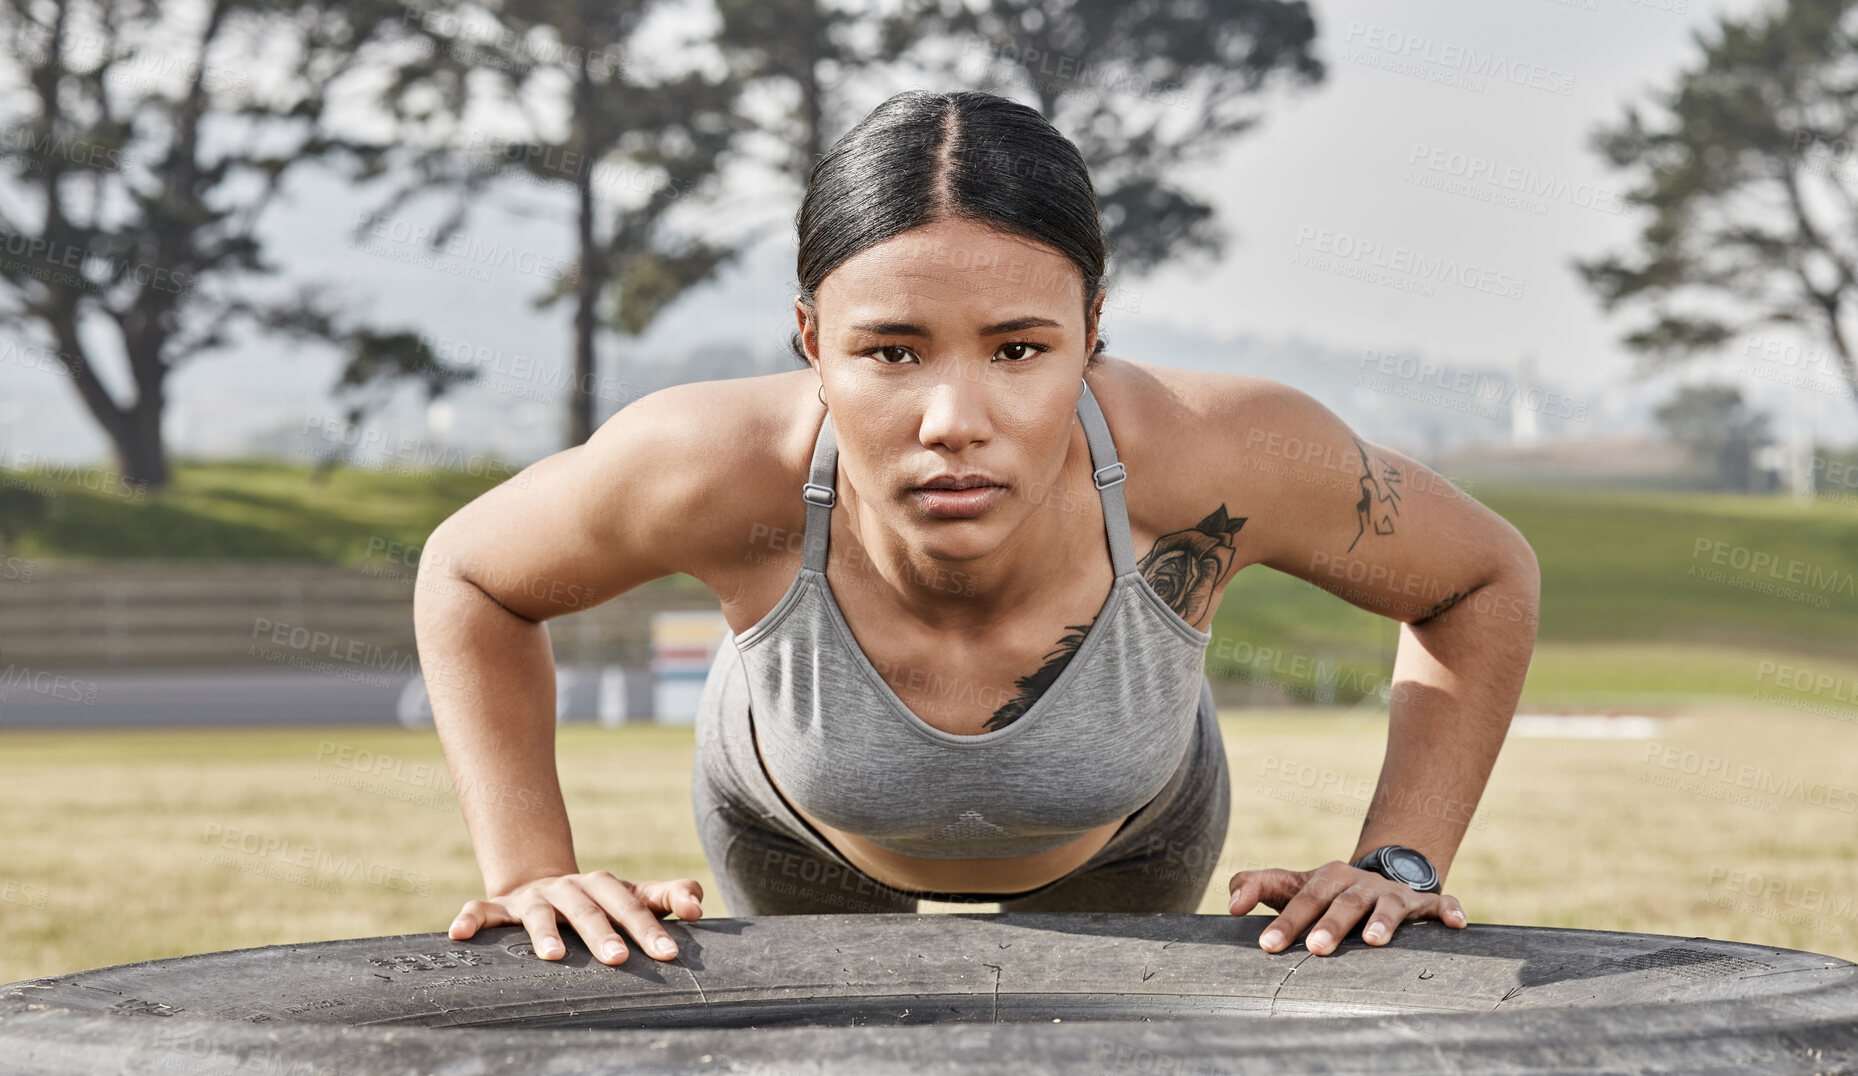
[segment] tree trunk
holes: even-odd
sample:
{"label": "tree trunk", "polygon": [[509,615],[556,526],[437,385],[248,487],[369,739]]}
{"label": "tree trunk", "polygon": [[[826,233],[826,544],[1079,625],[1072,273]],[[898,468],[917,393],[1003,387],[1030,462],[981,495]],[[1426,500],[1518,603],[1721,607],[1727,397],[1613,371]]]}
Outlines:
{"label": "tree trunk", "polygon": [[574,115],[583,167],[576,169],[577,224],[580,272],[575,323],[574,381],[569,394],[568,448],[588,441],[593,429],[593,398],[589,390],[597,375],[594,342],[598,296],[600,254],[596,247],[592,174],[594,89],[589,68],[587,21],[584,0],[579,27],[581,32]]}
{"label": "tree trunk", "polygon": [[120,427],[122,434],[113,437],[123,478],[130,483],[157,489],[165,487],[170,479],[167,456],[161,434],[161,411],[160,400],[141,400],[125,416],[127,421]]}

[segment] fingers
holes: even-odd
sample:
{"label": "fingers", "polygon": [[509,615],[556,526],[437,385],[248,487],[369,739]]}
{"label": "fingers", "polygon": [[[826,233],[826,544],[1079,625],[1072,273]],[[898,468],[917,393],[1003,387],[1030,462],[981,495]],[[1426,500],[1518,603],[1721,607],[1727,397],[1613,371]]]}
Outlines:
{"label": "fingers", "polygon": [[[581,876],[589,894],[653,957],[662,960],[673,959],[677,954],[676,943],[660,923],[659,914],[668,910],[669,886],[682,886],[685,881],[695,887],[695,880],[681,880],[675,883],[658,882],[636,885],[620,880],[607,871],[599,870]],[[617,954],[617,959],[607,959],[608,963],[624,962],[626,949],[616,936],[602,941],[602,948],[597,950],[606,960],[609,945]]]}
{"label": "fingers", "polygon": [[480,928],[506,925],[518,921],[500,905],[486,900],[467,901],[448,930],[448,936],[454,940],[462,940],[472,937]]}
{"label": "fingers", "polygon": [[1306,940],[1306,949],[1314,954],[1323,955],[1333,952],[1342,937],[1346,936],[1361,919],[1381,901],[1389,901],[1404,914],[1405,905],[1398,893],[1364,880],[1351,885],[1332,900]]}
{"label": "fingers", "polygon": [[559,918],[565,918],[596,958],[609,965],[624,963],[630,952],[624,935],[614,926],[616,922],[653,957],[671,961],[678,953],[676,942],[661,924],[661,915],[672,912],[685,921],[701,918],[702,886],[692,878],[634,884],[600,870],[588,873],[555,876],[537,880],[495,899],[468,901],[447,932],[455,940],[467,939],[483,928],[521,922],[528,931],[536,956],[554,961],[566,956],[566,947],[559,929]]}
{"label": "fingers", "polygon": [[[1285,903],[1281,914],[1260,933],[1260,947],[1271,953],[1285,950],[1305,927],[1311,927],[1304,947],[1315,956],[1333,953],[1358,922],[1362,924],[1362,940],[1369,945],[1387,945],[1399,925],[1407,919],[1435,918],[1456,929],[1463,929],[1469,921],[1458,899],[1446,894],[1421,894],[1404,885],[1336,861],[1310,872],[1302,888]],[[1235,910],[1251,896],[1248,888],[1268,884],[1257,879],[1245,880],[1234,878]]]}
{"label": "fingers", "polygon": [[1230,899],[1229,914],[1245,915],[1261,901],[1274,909],[1282,909],[1303,886],[1310,872],[1298,872],[1281,869],[1261,869],[1237,872],[1229,882]]}
{"label": "fingers", "polygon": [[1300,889],[1285,902],[1277,904],[1283,911],[1265,928],[1260,937],[1260,945],[1266,952],[1278,952],[1284,949],[1329,906],[1330,902],[1356,881],[1351,875],[1365,873],[1338,861],[1331,861],[1306,876]]}
{"label": "fingers", "polygon": [[546,900],[532,898],[523,907],[521,921],[527,930],[536,954],[544,959],[559,959],[565,956],[565,945],[561,940],[557,926],[556,909]]}
{"label": "fingers", "polygon": [[702,887],[695,879],[684,878],[671,881],[646,882],[634,884],[634,889],[641,899],[658,914],[672,914],[685,921],[701,918]]}
{"label": "fingers", "polygon": [[1362,933],[1363,941],[1371,945],[1385,945],[1391,938],[1398,924],[1403,921],[1407,914],[1405,903],[1397,892],[1389,892],[1380,896]]}
{"label": "fingers", "polygon": [[[621,964],[629,954],[627,946],[613,926],[613,920],[627,918],[621,913],[632,911],[627,905],[637,903],[630,890],[607,872],[598,871],[553,879],[543,890],[543,894],[566,919],[596,958],[607,964]],[[623,902],[614,900],[611,891],[615,886],[623,897]]]}

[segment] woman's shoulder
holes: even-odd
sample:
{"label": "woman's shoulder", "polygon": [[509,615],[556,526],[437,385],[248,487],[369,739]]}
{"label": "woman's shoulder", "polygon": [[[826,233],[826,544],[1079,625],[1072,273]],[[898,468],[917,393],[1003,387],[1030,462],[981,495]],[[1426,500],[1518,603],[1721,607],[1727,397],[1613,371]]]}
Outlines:
{"label": "woman's shoulder", "polygon": [[1193,528],[1222,512],[1233,520],[1258,510],[1274,481],[1269,466],[1260,467],[1258,446],[1267,440],[1275,446],[1311,427],[1306,417],[1316,401],[1293,387],[1270,378],[1217,371],[1194,370],[1107,356],[1087,377],[1111,430],[1118,457],[1126,466],[1125,502],[1133,530],[1139,535],[1165,535]]}
{"label": "woman's shoulder", "polygon": [[767,534],[784,532],[804,520],[804,505],[800,497],[823,412],[814,394],[815,379],[809,370],[677,384],[646,394],[607,420],[608,424],[634,423],[658,446],[651,454],[657,466],[678,471],[673,481],[679,495],[664,502],[680,515],[682,570],[706,581],[714,566],[732,567],[744,561],[743,549]]}

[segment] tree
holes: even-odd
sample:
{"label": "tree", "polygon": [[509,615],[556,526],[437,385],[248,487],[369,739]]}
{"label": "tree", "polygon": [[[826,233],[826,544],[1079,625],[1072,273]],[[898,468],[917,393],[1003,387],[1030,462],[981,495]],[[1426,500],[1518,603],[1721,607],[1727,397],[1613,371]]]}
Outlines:
{"label": "tree", "polygon": [[[344,382],[414,376],[436,391],[470,374],[444,364],[404,333],[376,330],[347,315],[324,289],[307,286],[267,295],[249,282],[276,273],[256,226],[288,175],[314,164],[369,164],[380,147],[341,136],[324,119],[330,91],[397,37],[399,6],[384,0],[207,0],[192,6],[129,0],[9,0],[0,16],[21,81],[8,96],[21,107],[3,172],[10,188],[0,218],[8,258],[0,259],[0,325],[43,341],[115,448],[126,481],[158,489],[170,480],[161,429],[168,375],[190,359],[225,348],[239,327],[334,346],[346,354]],[[126,366],[134,398],[119,403],[97,371],[112,354]]]}
{"label": "tree", "polygon": [[1213,159],[1261,119],[1253,101],[1272,81],[1309,88],[1325,77],[1324,64],[1310,52],[1318,29],[1304,0],[1204,0],[1186,4],[1163,0],[986,0],[976,5],[942,3],[938,0],[902,0],[902,9],[883,25],[883,59],[909,55],[963,84],[998,94],[1023,85],[1039,111],[1077,145],[1096,183],[1104,227],[1119,270],[1139,275],[1192,251],[1217,258],[1228,242],[1211,206],[1172,179],[1185,165]]}
{"label": "tree", "polygon": [[1597,129],[1591,142],[1612,166],[1635,177],[1625,201],[1650,212],[1630,254],[1575,261],[1575,267],[1609,312],[1627,303],[1649,309],[1651,320],[1622,338],[1638,354],[1640,374],[1680,364],[1764,326],[1787,326],[1825,343],[1846,382],[1858,391],[1858,378],[1846,319],[1858,290],[1858,183],[1848,158],[1858,135],[1858,22],[1852,0],[1791,0],[1743,19],[1718,17],[1713,39],[1693,34],[1702,56],[1664,91],[1654,93],[1653,117],[1631,104],[1619,125]]}
{"label": "tree", "polygon": [[1658,408],[1654,415],[1673,441],[1683,446],[1695,461],[1709,469],[1716,487],[1745,493],[1755,491],[1753,459],[1756,450],[1772,440],[1767,431],[1768,414],[1752,411],[1744,402],[1740,389],[1730,384],[1683,385],[1673,397]]}
{"label": "tree", "polygon": [[[571,295],[576,301],[574,375],[567,406],[567,444],[582,444],[592,433],[597,329],[611,325],[632,336],[644,332],[662,309],[731,260],[742,247],[674,231],[675,210],[688,207],[727,163],[727,150],[746,126],[735,114],[739,82],[698,72],[649,74],[635,39],[662,0],[506,0],[486,5],[465,0],[418,0],[407,5],[408,21],[431,47],[423,59],[403,64],[382,97],[404,134],[419,145],[411,162],[412,178],[392,194],[389,208],[424,193],[452,193],[452,210],[430,240],[437,249],[465,222],[476,196],[499,180],[515,177],[546,183],[567,183],[572,191],[577,261],[534,300],[542,310]],[[486,152],[463,119],[475,106],[502,105],[519,109],[528,130]],[[648,188],[639,204],[601,203],[602,178],[618,175],[628,188]],[[540,113],[550,109],[565,117],[558,125]]]}

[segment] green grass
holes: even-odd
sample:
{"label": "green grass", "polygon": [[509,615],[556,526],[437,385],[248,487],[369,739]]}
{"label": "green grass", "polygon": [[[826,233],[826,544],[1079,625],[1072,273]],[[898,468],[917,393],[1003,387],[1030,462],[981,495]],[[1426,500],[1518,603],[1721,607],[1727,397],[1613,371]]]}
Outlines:
{"label": "green grass", "polygon": [[28,558],[74,559],[168,558],[192,560],[234,558],[300,559],[313,562],[359,564],[366,562],[372,540],[421,544],[444,518],[496,484],[510,469],[488,468],[489,477],[429,469],[405,474],[363,468],[338,468],[322,483],[313,482],[307,465],[265,461],[179,462],[173,465],[173,480],[167,489],[139,496],[119,492],[116,484],[92,478],[0,471],[0,517],[5,519],[12,554]]}
{"label": "green grass", "polygon": [[[1850,640],[1858,637],[1858,505],[1825,500],[1802,506],[1782,497],[1486,483],[1477,486],[1480,499],[1528,537],[1542,565],[1543,588],[1537,652],[1524,699],[1540,705],[1664,697],[1749,696],[1758,657],[1809,664],[1818,672],[1857,674]],[[59,480],[0,471],[0,507],[10,554],[28,558],[291,558],[362,565],[384,540],[419,545],[446,516],[496,483],[494,478],[431,470],[412,473],[340,467],[324,485],[311,482],[309,466],[279,462],[178,462],[172,488],[141,500],[87,488],[82,475]],[[1351,705],[1391,669],[1399,625],[1282,573],[1255,566],[1233,580],[1214,625],[1208,668],[1276,682],[1312,698],[1317,661],[1340,671],[1331,702]],[[1825,605],[1734,586],[1730,582],[1779,583],[1771,574],[1712,564],[1716,544],[1770,556],[1782,576],[1793,562],[1832,586],[1796,586]],[[653,585],[699,587],[697,580],[680,575]],[[1693,569],[1719,569],[1725,578],[1704,579]]]}
{"label": "green grass", "polygon": [[[467,832],[454,798],[419,777],[421,763],[444,773],[438,740],[432,731],[338,727],[0,733],[0,787],[7,789],[8,835],[0,862],[1,982],[218,949],[443,930],[465,901],[483,895]],[[1851,727],[1808,716],[1715,706],[1676,716],[1655,741],[1509,740],[1446,880],[1472,921],[1737,939],[1858,959],[1858,912],[1849,904],[1816,908],[1800,895],[1858,893],[1858,833],[1850,813],[1858,749]],[[1198,912],[1222,915],[1231,874],[1260,867],[1312,868],[1351,852],[1380,763],[1386,740],[1386,717],[1306,709],[1222,713],[1233,799],[1227,836]],[[694,743],[689,727],[636,726],[613,730],[570,724],[558,730],[557,760],[581,866],[637,881],[693,877],[704,887],[706,917],[728,915],[698,842],[689,796]],[[1845,791],[1816,805],[1804,794],[1752,805],[1722,794],[1741,791],[1732,778],[1693,779],[1693,787],[1668,787],[1649,779],[1682,774],[1655,761],[1689,752],[1755,767],[1778,785],[1833,786]],[[925,905],[924,912],[991,911],[996,905]],[[218,842],[248,836],[258,851],[228,850]]]}

